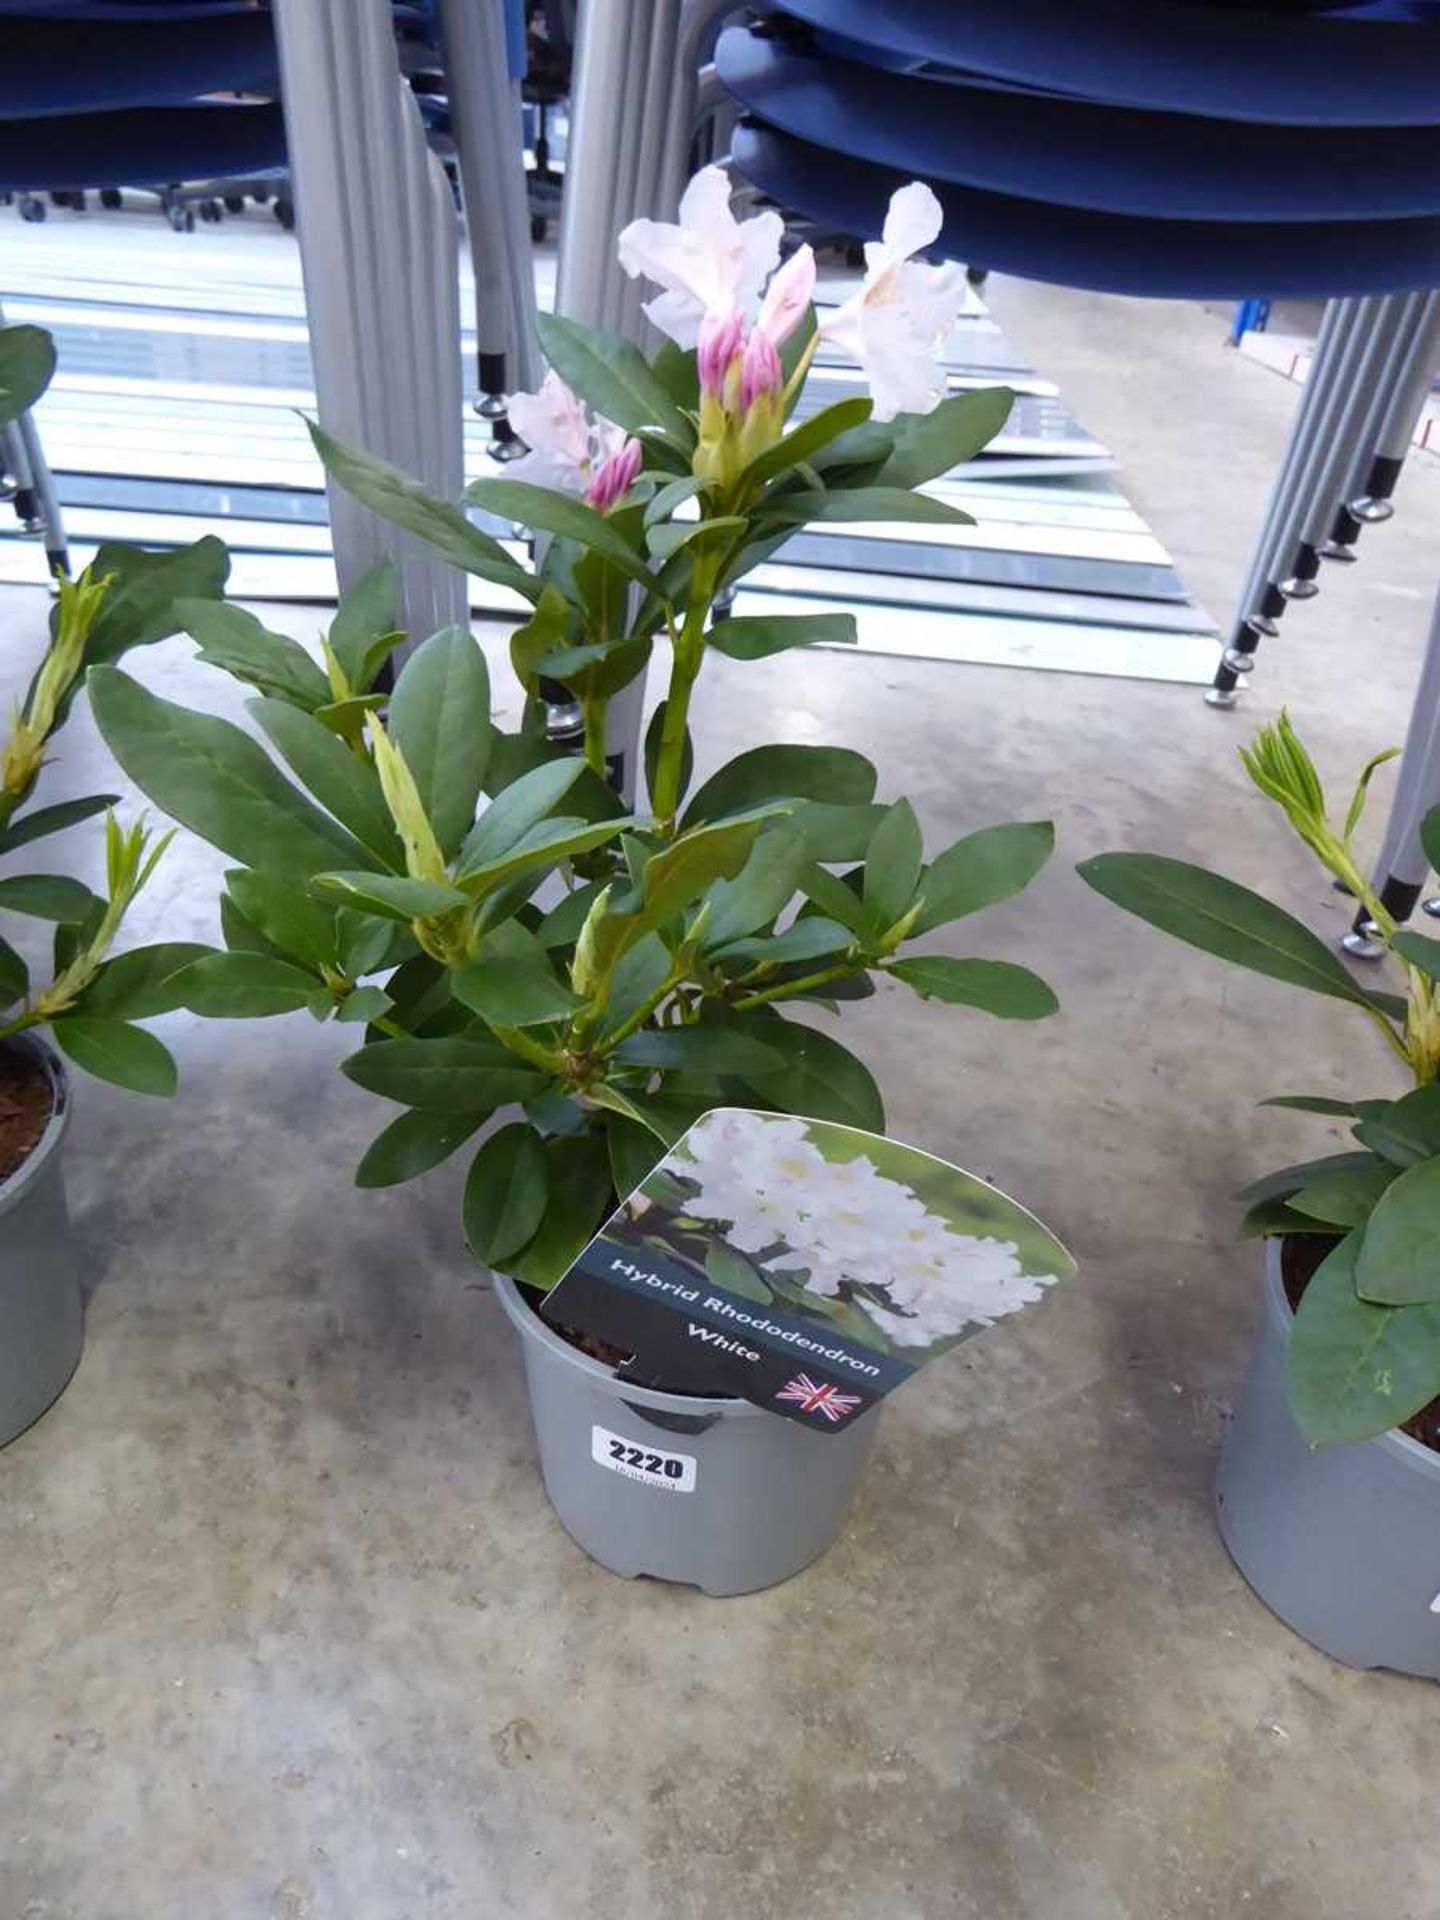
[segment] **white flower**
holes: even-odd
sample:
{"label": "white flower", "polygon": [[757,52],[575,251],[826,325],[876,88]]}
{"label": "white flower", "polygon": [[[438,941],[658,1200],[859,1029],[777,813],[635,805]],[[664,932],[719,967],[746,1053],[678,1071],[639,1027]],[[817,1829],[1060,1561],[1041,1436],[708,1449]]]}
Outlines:
{"label": "white flower", "polygon": [[735,310],[752,317],[763,285],[777,264],[784,222],[773,210],[740,222],[730,211],[730,185],[723,168],[708,165],[690,181],[680,203],[678,224],[642,219],[630,223],[618,238],[619,263],[631,278],[643,275],[665,290],[643,308],[654,325],[683,348],[695,348],[704,318],[720,320]]}
{"label": "white flower", "polygon": [[638,441],[629,440],[621,428],[598,416],[591,422],[582,403],[556,371],[548,371],[537,393],[519,392],[509,397],[508,421],[529,450],[512,464],[509,473],[531,483],[589,497],[599,511],[605,511],[628,490],[639,470],[642,456]]}
{"label": "white flower", "polygon": [[823,336],[860,364],[869,378],[876,421],[888,421],[901,412],[926,414],[943,395],[943,380],[938,371],[938,355],[965,302],[963,271],[952,264],[934,268],[911,258],[934,243],[943,225],[943,211],[933,191],[922,183],[913,182],[893,193],[880,241],[865,245],[866,277],[860,290],[819,324]]}

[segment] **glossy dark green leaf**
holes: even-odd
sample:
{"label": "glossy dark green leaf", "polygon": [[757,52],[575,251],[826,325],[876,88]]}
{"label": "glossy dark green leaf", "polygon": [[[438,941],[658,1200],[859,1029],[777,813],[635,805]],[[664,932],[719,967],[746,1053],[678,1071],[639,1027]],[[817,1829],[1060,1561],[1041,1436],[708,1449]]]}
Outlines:
{"label": "glossy dark green leaf", "polygon": [[783,1065],[783,1056],[767,1042],[737,1029],[692,1026],[636,1032],[618,1044],[614,1058],[625,1065],[654,1069],[672,1069],[689,1072],[750,1075],[776,1071]]}
{"label": "glossy dark green leaf", "polygon": [[651,1173],[667,1149],[648,1127],[622,1115],[613,1113],[606,1120],[605,1133],[613,1183],[617,1195],[623,1198],[633,1193]]}
{"label": "glossy dark green leaf", "polygon": [[1440,940],[1402,928],[1389,938],[1389,944],[1394,951],[1432,979],[1440,979]]}
{"label": "glossy dark green leaf", "polygon": [[764,1099],[780,1111],[836,1121],[882,1134],[885,1130],[883,1102],[872,1075],[862,1062],[829,1035],[796,1023],[773,1021],[764,1026],[764,1043],[784,1055],[785,1065],[777,1072],[762,1074],[741,1071],[741,1077]]}
{"label": "glossy dark green leaf", "polygon": [[652,369],[632,342],[556,314],[541,312],[536,319],[536,328],[546,360],[572,390],[586,400],[598,415],[633,433],[647,427],[655,427],[686,451],[694,444],[694,431],[671,395],[670,384]]}
{"label": "glossy dark green leaf", "polygon": [[465,494],[466,501],[535,530],[574,541],[599,554],[629,578],[644,586],[652,577],[643,557],[631,548],[610,520],[574,496],[524,481],[488,477],[472,482]]}
{"label": "glossy dark green leaf", "polygon": [[854,645],[858,637],[853,614],[822,614],[728,617],[712,626],[706,636],[708,645],[730,658],[743,661],[757,660],[797,647],[817,645]]}
{"label": "glossy dark green leaf", "polygon": [[799,465],[813,460],[816,454],[844,433],[860,426],[869,419],[873,402],[864,395],[846,398],[813,413],[790,432],[762,452],[746,470],[744,479],[750,486],[762,486]]}
{"label": "glossy dark green leaf", "polygon": [[1313,1181],[1336,1173],[1373,1172],[1382,1164],[1373,1153],[1365,1151],[1347,1151],[1332,1154],[1277,1170],[1255,1181],[1235,1195],[1236,1200],[1248,1203],[1292,1195]]}
{"label": "glossy dark green leaf", "polygon": [[561,901],[544,916],[537,930],[542,945],[549,949],[571,946],[578,937],[594,901],[603,890],[605,882],[595,881],[573,888],[565,894]]}
{"label": "glossy dark green leaf", "polygon": [[65,875],[22,874],[0,879],[0,911],[12,912],[59,923],[72,923],[84,921],[95,904],[96,896],[79,882]]}
{"label": "glossy dark green leaf", "polygon": [[399,876],[373,874],[367,871],[337,871],[317,874],[312,884],[318,894],[364,912],[400,921],[438,916],[469,904],[466,895],[447,885]]}
{"label": "glossy dark green leaf", "polygon": [[94,795],[33,810],[12,819],[4,829],[0,829],[0,854],[4,854],[85,821],[118,804],[119,797],[114,795]]}
{"label": "glossy dark green leaf", "polygon": [[467,1114],[530,1098],[544,1086],[544,1077],[487,1035],[477,1033],[449,1037],[389,1039],[370,1044],[342,1062],[342,1071],[358,1085],[401,1104],[435,1112]]}
{"label": "glossy dark green leaf", "polygon": [[1292,1095],[1271,1096],[1257,1103],[1261,1108],[1275,1108],[1348,1118],[1360,1117],[1362,1107],[1328,1096]]}
{"label": "glossy dark green leaf", "polygon": [[606,1143],[598,1132],[589,1131],[550,1139],[544,1149],[547,1190],[544,1213],[535,1235],[519,1255],[506,1256],[503,1262],[518,1280],[543,1291],[556,1284],[588,1242],[613,1206],[613,1191]]}
{"label": "glossy dark green leaf", "polygon": [[415,1111],[403,1113],[387,1125],[367,1148],[355,1173],[355,1186],[372,1190],[396,1185],[419,1176],[445,1161],[478,1130],[489,1116],[489,1111],[464,1115]]}
{"label": "glossy dark green leaf", "polygon": [[1210,871],[1169,857],[1140,853],[1112,853],[1097,856],[1080,864],[1079,875],[1100,894],[1139,917],[1206,952],[1269,977],[1354,1004],[1367,1005],[1367,997],[1330,948],[1298,920],[1253,891]]}
{"label": "glossy dark green leaf", "polygon": [[539,583],[493,539],[471,523],[462,509],[437,499],[420,484],[386,462],[340,444],[312,422],[307,422],[311,438],[328,472],[360,503],[425,542],[439,557],[476,576],[513,589],[533,604],[539,593]]}
{"label": "glossy dark green leaf", "polygon": [[864,867],[863,898],[874,920],[881,928],[889,928],[911,904],[922,869],[923,847],[920,826],[910,802],[903,799],[893,804],[884,814],[870,842]]}
{"label": "glossy dark green leaf", "polygon": [[788,818],[790,824],[804,835],[809,860],[818,863],[840,863],[863,862],[875,830],[886,810],[883,806],[870,803],[839,805],[810,801],[798,801]]}
{"label": "glossy dark green leaf", "polygon": [[923,997],[976,1008],[1001,1018],[1027,1020],[1044,1018],[1058,1010],[1058,1001],[1046,982],[1026,968],[1011,963],[985,959],[960,959],[943,956],[921,956],[893,962],[888,970]]}
{"label": "glossy dark green leaf", "polygon": [[5,1008],[24,997],[29,987],[29,969],[23,957],[4,939],[0,937],[0,1008]]}
{"label": "glossy dark green leaf", "polygon": [[874,485],[822,492],[803,491],[766,502],[765,513],[769,523],[797,526],[816,523],[881,522],[906,522],[930,524],[974,525],[974,517],[934,496],[899,487]]}
{"label": "glossy dark green leaf", "polygon": [[198,943],[172,942],[131,949],[107,961],[76,1004],[84,1015],[124,1021],[141,1020],[170,1012],[185,1004],[178,980],[184,969],[213,951]]}
{"label": "glossy dark green leaf", "polygon": [[[1319,1175],[1289,1196],[1288,1204],[1294,1210],[1343,1230],[1365,1222],[1386,1190],[1397,1178],[1396,1170],[1391,1166],[1379,1165],[1374,1167]],[[1435,1297],[1440,1297],[1440,1280],[1437,1280]]]}
{"label": "glossy dark green leaf", "polygon": [[488,760],[492,731],[488,674],[480,648],[468,630],[451,626],[431,636],[409,657],[398,678],[387,715],[387,732],[406,762],[438,841],[447,855],[453,853],[472,826]]}
{"label": "glossy dark green leaf", "polygon": [[175,616],[181,628],[197,643],[200,659],[269,695],[309,712],[334,698],[326,677],[303,647],[288,637],[267,629],[254,615],[232,603],[212,599],[184,600],[175,603]]}
{"label": "glossy dark green leaf", "polygon": [[864,900],[845,880],[814,864],[802,869],[799,884],[806,895],[819,909],[822,916],[846,926],[863,941],[878,937],[882,930],[874,913]]}
{"label": "glossy dark green leaf", "polygon": [[265,1018],[303,1009],[317,985],[314,974],[285,960],[269,955],[226,952],[209,954],[189,967],[174,982],[181,1004],[193,1012],[210,1018],[231,1019]]}
{"label": "glossy dark green leaf", "polygon": [[924,932],[1014,896],[1026,887],[1048,860],[1054,845],[1054,827],[1049,820],[1008,824],[977,830],[943,851],[924,872],[917,887],[924,903],[913,930]]}
{"label": "glossy dark green leaf", "polygon": [[116,668],[92,668],[89,678],[91,702],[102,736],[127,774],[166,814],[249,867],[304,879],[325,868],[363,866],[366,853],[357,841],[289,784],[253,739],[226,720],[184,709],[153,694]]}
{"label": "glossy dark green leaf", "polygon": [[1296,1314],[1289,1345],[1288,1368],[1291,1407],[1305,1440],[1317,1447],[1356,1442],[1387,1431],[1426,1404],[1440,1388],[1440,1308],[1434,1305],[1380,1306],[1360,1298],[1356,1290],[1356,1261],[1362,1233],[1355,1229],[1328,1255],[1307,1285]]}
{"label": "glossy dark green leaf", "polygon": [[335,909],[320,903],[307,892],[290,882],[246,869],[226,873],[227,890],[246,920],[263,934],[267,943],[313,973],[336,965],[339,957]]}
{"label": "glossy dark green leaf", "polygon": [[52,336],[45,329],[32,325],[0,326],[0,427],[5,427],[36,404],[49,385],[55,369],[56,355]]}
{"label": "glossy dark green leaf", "polygon": [[456,998],[476,1012],[492,1027],[524,1028],[567,1018],[585,1004],[546,968],[540,969],[524,960],[480,959],[454,972],[451,986]]}
{"label": "glossy dark green leaf", "polygon": [[818,915],[800,918],[780,933],[741,939],[727,945],[710,957],[727,963],[744,962],[751,965],[764,962],[777,966],[818,959],[842,953],[851,945],[854,937],[850,928]]}
{"label": "glossy dark green leaf", "polygon": [[805,837],[783,820],[758,835],[743,867],[733,879],[715,881],[704,898],[708,911],[704,937],[707,948],[725,945],[772,923],[795,897],[801,872],[808,862]]}
{"label": "glossy dark green leaf", "polygon": [[375,771],[319,719],[279,700],[262,699],[249,702],[249,709],[273,744],[313,797],[348,830],[388,871],[405,872],[405,858]]}
{"label": "glossy dark green leaf", "polygon": [[649,551],[657,560],[668,561],[683,549],[698,548],[722,550],[734,545],[736,535],[743,535],[749,523],[743,517],[718,515],[695,521],[673,521],[653,526],[647,531],[646,544]]}
{"label": "glossy dark green leaf", "polygon": [[[1358,1291],[1369,1301],[1398,1307],[1440,1301],[1440,1160],[1438,1156],[1411,1166],[1383,1185],[1366,1223],[1355,1261],[1355,1278]],[[1304,1204],[1308,1194],[1302,1191],[1291,1204],[1313,1213],[1316,1208]]]}
{"label": "glossy dark green leaf", "polygon": [[506,881],[529,872],[561,863],[617,837],[632,822],[622,819],[593,822],[560,815],[541,819],[502,854],[462,871],[458,879],[470,896],[478,898],[495,890]]}
{"label": "glossy dark green leaf", "polygon": [[699,822],[715,820],[782,797],[840,805],[866,804],[872,800],[877,778],[875,768],[863,755],[850,749],[786,744],[763,746],[740,754],[703,783],[686,809],[683,824],[687,828]]}
{"label": "glossy dark green leaf", "polygon": [[162,1043],[144,1029],[117,1019],[67,1013],[51,1022],[51,1032],[59,1048],[77,1067],[94,1076],[130,1091],[161,1097],[173,1095],[178,1081],[174,1060]]}
{"label": "glossy dark green leaf", "polygon": [[548,1180],[544,1148],[529,1125],[518,1123],[503,1127],[483,1143],[472,1162],[465,1186],[462,1215],[466,1241],[477,1258],[489,1264],[504,1261],[530,1242],[544,1218],[548,1195]]}
{"label": "glossy dark green leaf", "polygon": [[1238,1230],[1238,1236],[1241,1240],[1301,1234],[1332,1236],[1338,1231],[1333,1225],[1294,1210],[1283,1198],[1269,1198],[1257,1202],[1246,1211]]}
{"label": "glossy dark green leaf", "polygon": [[1357,1139],[1394,1164],[1403,1167],[1415,1165],[1440,1153],[1440,1083],[1431,1082],[1388,1104],[1381,1111],[1367,1115],[1354,1130]]}
{"label": "glossy dark green leaf", "polygon": [[585,772],[585,763],[577,757],[546,761],[507,784],[484,810],[461,846],[458,865],[462,873],[481,867],[509,851],[521,837],[552,812]]}
{"label": "glossy dark green leaf", "polygon": [[878,484],[885,487],[915,488],[971,460],[1002,431],[1016,398],[1008,387],[997,387],[953,395],[943,400],[927,415],[901,414],[889,423],[893,449],[877,477]]}
{"label": "glossy dark green leaf", "polygon": [[368,693],[378,668],[391,650],[402,619],[395,566],[387,560],[370,569],[345,596],[330,626],[328,642],[354,693]]}
{"label": "glossy dark green leaf", "polygon": [[662,926],[698,900],[717,880],[734,878],[746,864],[760,829],[760,820],[750,819],[701,826],[687,830],[646,863],[641,886],[646,924]]}
{"label": "glossy dark green leaf", "polygon": [[393,1004],[387,992],[376,984],[356,988],[345,996],[336,1009],[335,1016],[339,1023],[368,1025],[386,1015]]}

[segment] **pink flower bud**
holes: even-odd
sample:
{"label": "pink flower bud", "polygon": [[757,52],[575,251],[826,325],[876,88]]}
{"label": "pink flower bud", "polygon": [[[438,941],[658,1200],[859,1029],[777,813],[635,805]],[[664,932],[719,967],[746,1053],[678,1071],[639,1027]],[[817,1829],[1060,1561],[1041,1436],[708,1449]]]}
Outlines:
{"label": "pink flower bud", "polygon": [[741,349],[744,330],[743,316],[737,308],[718,318],[708,314],[701,325],[697,350],[697,363],[701,393],[723,400],[726,372]]}
{"label": "pink flower bud", "polygon": [[768,335],[756,328],[751,334],[745,346],[741,369],[739,400],[741,411],[746,413],[761,395],[778,391],[782,380],[782,370],[778,354]]}
{"label": "pink flower bud", "polygon": [[586,501],[597,513],[606,513],[625,496],[640,472],[643,459],[642,447],[636,438],[628,438],[618,451],[602,461],[593,473],[586,495]]}

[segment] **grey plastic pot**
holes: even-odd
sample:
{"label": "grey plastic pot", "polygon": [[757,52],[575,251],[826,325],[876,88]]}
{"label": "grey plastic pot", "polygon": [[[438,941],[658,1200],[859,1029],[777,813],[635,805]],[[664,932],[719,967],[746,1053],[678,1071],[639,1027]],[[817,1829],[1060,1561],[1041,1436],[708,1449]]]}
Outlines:
{"label": "grey plastic pot", "polygon": [[1396,1430],[1356,1444],[1312,1451],[1304,1440],[1288,1407],[1286,1357],[1293,1317],[1282,1282],[1280,1241],[1266,1241],[1263,1323],[1249,1372],[1224,1440],[1216,1484],[1217,1520],[1227,1548],[1254,1591],[1284,1622],[1320,1649],[1353,1668],[1386,1668],[1440,1680],[1440,1455]]}
{"label": "grey plastic pot", "polygon": [[494,1292],[520,1337],[544,1483],[558,1518],[577,1543],[602,1566],[625,1577],[644,1575],[695,1585],[711,1596],[735,1595],[776,1584],[811,1564],[839,1535],[879,1428],[877,1407],[833,1435],[813,1432],[744,1400],[672,1394],[620,1381],[611,1370],[567,1343],[536,1314],[510,1279],[496,1275]]}
{"label": "grey plastic pot", "polygon": [[0,1185],[0,1447],[30,1427],[60,1396],[79,1362],[83,1341],[83,1312],[78,1251],[69,1218],[62,1176],[61,1149],[69,1122],[68,1080],[56,1054],[34,1038],[25,1035],[4,1044],[24,1050],[43,1064],[50,1078],[54,1104],[46,1129],[25,1162]]}

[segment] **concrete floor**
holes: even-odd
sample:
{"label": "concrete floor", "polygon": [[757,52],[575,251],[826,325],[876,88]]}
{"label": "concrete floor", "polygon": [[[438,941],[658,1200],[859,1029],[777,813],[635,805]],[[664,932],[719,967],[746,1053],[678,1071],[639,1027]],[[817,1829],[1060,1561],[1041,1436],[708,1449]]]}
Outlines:
{"label": "concrete floor", "polygon": [[[1189,688],[841,657],[715,668],[699,724],[701,758],[712,765],[758,736],[863,744],[939,843],[983,822],[1054,813],[1061,853],[1027,896],[940,944],[1029,960],[1055,982],[1064,1012],[1034,1029],[991,1023],[885,991],[844,1022],[887,1090],[893,1132],[1000,1180],[1078,1251],[1081,1278],[896,1396],[850,1530],[823,1561],[784,1588],[732,1602],[604,1574],[567,1541],[543,1502],[512,1338],[460,1244],[455,1166],[385,1195],[356,1192],[350,1174],[382,1111],[330,1068],[349,1042],[301,1017],[244,1027],[168,1021],[184,1084],[169,1107],[85,1085],[69,1157],[72,1198],[94,1266],[87,1357],[63,1402],[0,1459],[0,1915],[5,1920],[726,1920],[821,1911],[850,1920],[1355,1920],[1433,1920],[1440,1910],[1433,1804],[1440,1724],[1429,1685],[1339,1669],[1269,1617],[1228,1563],[1209,1516],[1213,1454],[1257,1311],[1257,1254],[1234,1243],[1233,1189],[1286,1153],[1327,1150],[1328,1122],[1254,1110],[1268,1091],[1392,1086],[1371,1031],[1336,1005],[1233,974],[1117,916],[1073,878],[1075,858],[1124,844],[1208,857],[1338,935],[1346,915],[1241,776],[1232,748],[1284,698],[1335,784],[1401,731],[1432,592],[1440,468],[1412,461],[1395,525],[1366,536],[1362,563],[1289,619],[1240,715],[1213,714]],[[1124,459],[1128,489],[1216,613],[1229,609],[1296,391],[1220,345],[1222,317],[991,283],[1004,325]],[[176,847],[134,931],[210,931],[209,856]],[[36,596],[9,595],[0,695],[22,684],[42,611]],[[193,696],[217,685],[173,644],[144,660],[145,677]],[[100,779],[84,721],[67,738],[53,793]]]}

